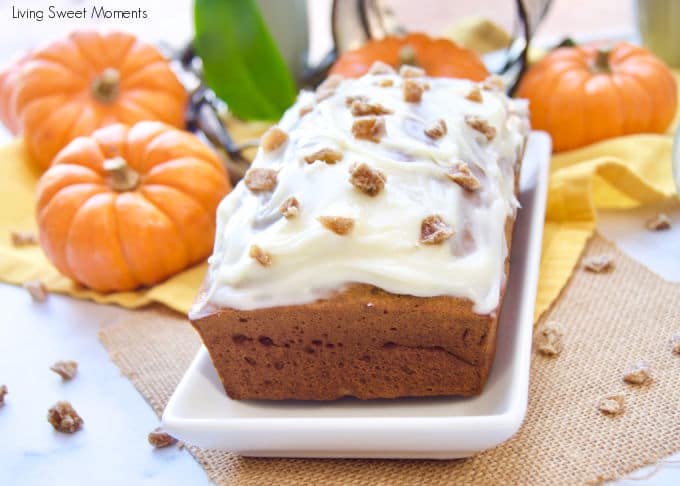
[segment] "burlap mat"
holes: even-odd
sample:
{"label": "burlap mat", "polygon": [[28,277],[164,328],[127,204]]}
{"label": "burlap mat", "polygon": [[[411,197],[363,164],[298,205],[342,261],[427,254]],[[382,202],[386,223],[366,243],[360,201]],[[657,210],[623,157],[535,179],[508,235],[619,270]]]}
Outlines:
{"label": "burlap mat", "polygon": [[[680,356],[672,355],[669,340],[671,335],[680,331],[680,285],[666,282],[627,257],[598,236],[587,247],[586,254],[613,253],[616,258],[614,271],[604,274],[592,274],[579,269],[556,304],[544,319],[559,321],[565,330],[564,351],[557,359],[533,355],[528,415],[520,432],[505,444],[466,460],[446,461],[313,460],[243,458],[226,452],[188,448],[216,484],[343,484],[581,484],[619,478],[640,467],[657,461],[680,449]],[[100,337],[114,361],[130,379],[159,415],[199,346],[199,340],[187,323],[176,315],[158,309],[137,312],[129,318],[103,331]],[[622,373],[628,365],[641,359],[650,363],[654,379],[651,385],[638,388],[622,383]],[[595,407],[601,395],[619,392],[625,395],[625,414],[617,417],[604,416]]]}

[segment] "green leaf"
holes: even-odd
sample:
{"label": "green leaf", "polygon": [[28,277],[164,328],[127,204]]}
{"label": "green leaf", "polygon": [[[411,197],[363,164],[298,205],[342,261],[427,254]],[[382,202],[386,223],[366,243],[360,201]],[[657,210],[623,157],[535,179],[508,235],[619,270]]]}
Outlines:
{"label": "green leaf", "polygon": [[292,77],[270,34],[254,0],[195,0],[194,15],[196,36],[195,43],[197,52],[202,59],[205,80],[218,96],[225,101],[233,115],[245,120],[277,120],[295,100],[296,90]]}

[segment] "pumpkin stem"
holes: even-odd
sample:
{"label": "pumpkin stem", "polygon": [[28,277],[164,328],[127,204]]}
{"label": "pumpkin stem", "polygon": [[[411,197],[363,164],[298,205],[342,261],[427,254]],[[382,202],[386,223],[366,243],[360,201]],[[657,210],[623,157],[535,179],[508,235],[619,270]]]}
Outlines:
{"label": "pumpkin stem", "polygon": [[121,192],[134,190],[138,186],[140,177],[139,174],[128,166],[126,161],[121,157],[115,157],[104,161],[103,166],[108,175],[108,183],[111,188],[116,191]]}
{"label": "pumpkin stem", "polygon": [[593,71],[597,73],[611,73],[611,68],[609,62],[609,56],[611,52],[611,48],[598,48],[596,52],[596,56],[593,65]]}
{"label": "pumpkin stem", "polygon": [[106,68],[102,73],[93,80],[91,87],[92,94],[97,101],[105,104],[112,103],[117,97],[119,93],[120,81],[120,74],[118,70],[114,68]]}
{"label": "pumpkin stem", "polygon": [[410,44],[406,44],[400,48],[399,53],[399,61],[400,65],[405,65],[418,66],[415,49]]}

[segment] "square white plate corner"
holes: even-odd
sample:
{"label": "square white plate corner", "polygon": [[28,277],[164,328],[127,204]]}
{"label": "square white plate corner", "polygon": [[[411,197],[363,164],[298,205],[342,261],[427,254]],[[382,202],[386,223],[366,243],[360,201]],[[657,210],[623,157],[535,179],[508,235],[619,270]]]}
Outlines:
{"label": "square white plate corner", "polygon": [[551,145],[549,135],[532,131],[527,146],[520,176],[521,206],[514,231],[509,281],[498,328],[496,358],[486,386],[481,396],[469,398],[446,397],[364,401],[345,399],[332,402],[299,402],[235,401],[226,396],[205,348],[201,349],[172,396],[163,414],[163,426],[171,434],[189,444],[207,448],[224,449],[248,456],[347,458],[401,458],[446,459],[466,457],[504,442],[517,432],[525,416],[528,399],[529,373],[534,307],[538,277]]}

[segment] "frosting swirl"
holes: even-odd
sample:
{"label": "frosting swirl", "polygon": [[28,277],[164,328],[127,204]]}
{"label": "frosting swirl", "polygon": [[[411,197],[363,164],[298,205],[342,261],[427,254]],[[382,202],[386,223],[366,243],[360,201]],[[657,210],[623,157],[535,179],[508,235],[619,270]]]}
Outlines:
{"label": "frosting swirl", "polygon": [[[471,299],[476,313],[488,314],[497,307],[503,282],[507,246],[504,223],[516,212],[515,177],[528,130],[526,102],[511,99],[499,91],[480,89],[481,85],[467,80],[419,77],[406,79],[394,72],[332,82],[319,90],[324,96],[304,91],[280,121],[276,148],[268,151],[261,147],[253,163],[250,176],[274,177],[266,190],[253,190],[243,181],[219,204],[215,248],[210,260],[205,301],[197,303],[193,313],[206,303],[245,310],[267,307],[306,303],[331,295],[350,283],[369,283],[392,293],[425,297],[447,295]],[[420,87],[419,99],[413,98],[413,82]],[[343,221],[343,231],[337,231],[332,225]],[[426,228],[426,221],[440,226]]]}

